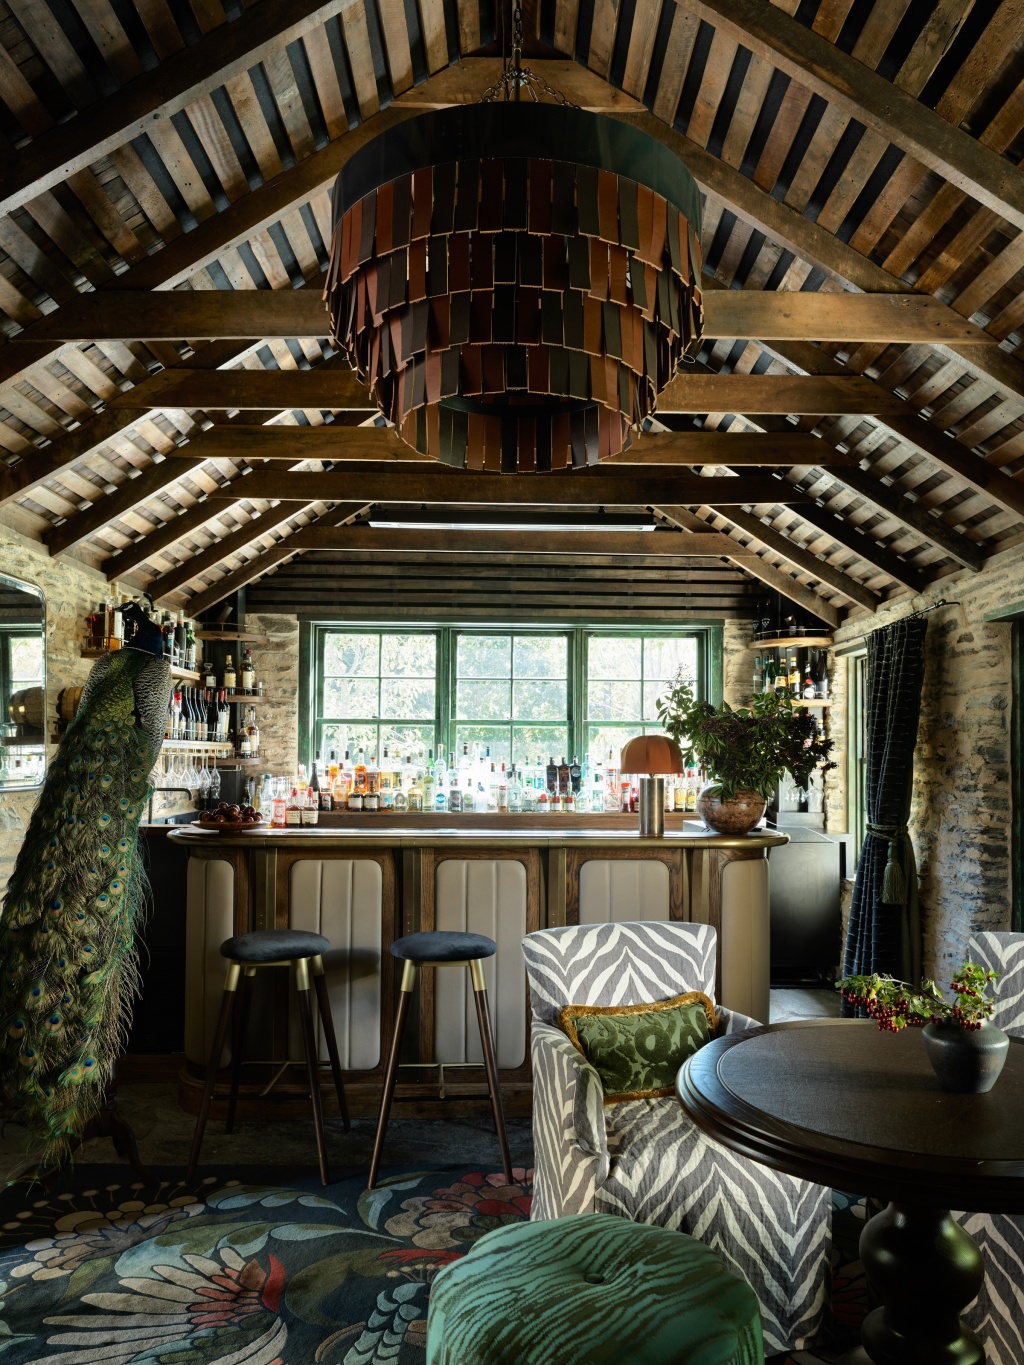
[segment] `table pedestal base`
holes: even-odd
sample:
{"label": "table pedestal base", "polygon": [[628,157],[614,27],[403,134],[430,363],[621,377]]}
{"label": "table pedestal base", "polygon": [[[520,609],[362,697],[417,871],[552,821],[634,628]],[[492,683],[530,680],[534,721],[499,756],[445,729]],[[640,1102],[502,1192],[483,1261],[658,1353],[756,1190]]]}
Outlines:
{"label": "table pedestal base", "polygon": [[978,1337],[961,1322],[960,1313],[979,1294],[984,1276],[983,1258],[975,1242],[946,1212],[918,1205],[891,1203],[866,1224],[860,1238],[861,1259],[867,1277],[883,1305],[866,1316],[862,1329],[862,1347],[843,1356],[838,1365],[983,1365],[986,1353]]}

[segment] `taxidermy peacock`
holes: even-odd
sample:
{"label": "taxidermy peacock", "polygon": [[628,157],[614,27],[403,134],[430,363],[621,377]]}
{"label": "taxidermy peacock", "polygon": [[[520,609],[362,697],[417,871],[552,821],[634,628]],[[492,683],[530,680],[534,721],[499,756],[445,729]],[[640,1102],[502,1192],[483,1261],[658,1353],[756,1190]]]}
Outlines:
{"label": "taxidermy peacock", "polygon": [[4,1118],[27,1128],[31,1145],[41,1140],[44,1166],[63,1160],[105,1102],[104,1088],[123,1043],[139,982],[134,931],[149,890],[137,851],[138,825],[150,792],[149,777],[162,744],[171,688],[171,669],[163,657],[160,632],[134,603],[123,610],[126,626],[137,630],[125,648],[103,654],[89,674],[79,707],[50,766],[9,882],[0,921],[0,1086]]}

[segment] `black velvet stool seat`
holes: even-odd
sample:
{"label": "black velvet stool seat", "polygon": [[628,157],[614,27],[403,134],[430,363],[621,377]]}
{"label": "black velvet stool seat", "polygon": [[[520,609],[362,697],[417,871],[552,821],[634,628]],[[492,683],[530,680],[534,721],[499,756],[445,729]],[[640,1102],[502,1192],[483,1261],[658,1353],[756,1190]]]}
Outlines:
{"label": "black velvet stool seat", "polygon": [[330,949],[330,941],[322,935],[301,930],[264,930],[234,935],[221,945],[220,952],[229,964],[209,1061],[203,1097],[192,1144],[186,1180],[193,1180],[216,1085],[216,1080],[233,1008],[234,1022],[226,1133],[233,1131],[249,1011],[252,979],[260,967],[289,967],[293,974],[312,1105],[320,1175],[325,1186],[329,1181],[319,1081],[319,1061],[316,1049],[309,987],[312,980],[345,1132],[351,1128],[324,972],[323,955]]}
{"label": "black velvet stool seat", "polygon": [[506,1180],[511,1184],[512,1174],[493,1044],[492,1028],[482,961],[496,954],[496,942],[484,935],[452,931],[424,931],[399,938],[391,945],[390,953],[403,964],[395,1028],[387,1065],[380,1112],[371,1161],[368,1189],[375,1188],[396,1081],[399,1056],[412,993],[421,967],[459,965],[467,967],[471,977],[490,1100]]}

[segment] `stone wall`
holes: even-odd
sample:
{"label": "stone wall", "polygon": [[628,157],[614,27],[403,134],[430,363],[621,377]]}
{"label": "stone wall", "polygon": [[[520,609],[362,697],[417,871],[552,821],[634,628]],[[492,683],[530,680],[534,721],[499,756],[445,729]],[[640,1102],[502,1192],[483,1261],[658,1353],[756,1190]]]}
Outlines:
{"label": "stone wall", "polygon": [[[982,574],[960,570],[923,594],[892,604],[837,631],[837,646],[943,598],[961,605],[939,608],[928,617],[922,715],[918,735],[911,828],[919,866],[925,973],[942,981],[962,962],[969,935],[976,929],[1006,930],[1012,925],[1010,851],[1012,821],[1010,779],[1011,628],[1008,622],[985,623],[984,614],[1024,598],[1024,546],[990,559]],[[846,819],[839,806],[845,769],[845,733],[840,772],[830,785],[829,824],[833,830]],[[840,660],[834,720],[839,721],[845,711],[839,700],[845,668]]]}
{"label": "stone wall", "polygon": [[750,706],[753,680],[754,654],[747,648],[751,637],[751,621],[745,620],[724,620],[723,643],[723,699],[733,707]]}
{"label": "stone wall", "polygon": [[266,700],[258,707],[262,764],[260,770],[291,778],[296,772],[298,759],[299,627],[296,617],[285,615],[258,615],[248,614],[243,629],[246,633],[263,634],[269,638],[269,645],[251,645],[257,676],[263,680]]}
{"label": "stone wall", "polygon": [[[17,532],[0,520],[0,571],[40,587],[46,600],[46,709],[48,734],[53,734],[57,693],[65,686],[84,684],[93,663],[81,657],[85,615],[107,596],[109,585],[100,573],[69,556],[51,558],[44,546]],[[0,901],[3,895],[39,789],[20,792],[0,792]],[[165,801],[158,797],[154,804],[155,817],[181,808],[180,798]]]}

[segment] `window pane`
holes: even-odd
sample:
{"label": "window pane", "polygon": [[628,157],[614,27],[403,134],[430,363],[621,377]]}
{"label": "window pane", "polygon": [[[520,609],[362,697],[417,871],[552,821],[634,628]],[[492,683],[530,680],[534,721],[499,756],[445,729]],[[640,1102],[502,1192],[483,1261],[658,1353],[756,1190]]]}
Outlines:
{"label": "window pane", "polygon": [[681,669],[685,678],[695,680],[697,675],[697,641],[692,637],[664,637],[660,638],[649,638],[644,641],[644,680],[673,680]]}
{"label": "window pane", "polygon": [[408,755],[417,756],[421,749],[425,752],[434,747],[434,725],[423,726],[396,724],[382,724],[380,728],[380,752],[386,746],[392,759],[399,755],[403,760]]}
{"label": "window pane", "polygon": [[645,727],[635,723],[614,725],[587,725],[587,749],[589,760],[592,765],[598,761],[606,765],[609,761],[609,750],[613,753],[610,761],[612,766],[618,767],[621,749],[631,738],[644,733],[658,733],[658,728],[653,726]]}
{"label": "window pane", "polygon": [[637,638],[609,637],[594,636],[590,638],[588,646],[588,675],[590,679],[640,679],[642,662],[642,641]]}
{"label": "window pane", "polygon": [[10,641],[10,657],[12,677],[18,680],[18,686],[41,680],[43,668],[43,646],[40,636],[12,637]]}
{"label": "window pane", "polygon": [[552,755],[556,760],[562,756],[568,756],[568,734],[565,726],[518,725],[513,728],[513,761],[520,767],[536,765],[538,759],[544,765]]}
{"label": "window pane", "polygon": [[551,637],[528,636],[514,638],[514,675],[520,678],[565,678],[567,673],[567,641],[565,636]]}
{"label": "window pane", "polygon": [[352,634],[330,633],[325,637],[324,666],[325,676],[376,676],[378,672],[380,636],[373,634]]}
{"label": "window pane", "polygon": [[376,717],[378,700],[378,679],[348,678],[327,678],[324,685],[323,712],[325,716],[346,717]]}
{"label": "window pane", "polygon": [[457,714],[460,718],[489,719],[509,719],[511,714],[510,709],[510,686],[508,682],[487,680],[476,682],[459,682],[457,689]]}
{"label": "window pane", "polygon": [[436,668],[436,638],[432,635],[417,634],[413,635],[385,635],[381,637],[381,671],[383,675],[426,678],[434,679]]}
{"label": "window pane", "polygon": [[469,743],[471,758],[476,744],[490,748],[492,760],[499,762],[503,760],[508,761],[510,757],[510,725],[493,726],[460,724],[455,730],[456,756],[461,757],[463,744]]}
{"label": "window pane", "polygon": [[435,708],[435,684],[432,676],[428,679],[412,678],[384,678],[381,683],[381,716],[387,718],[433,719]]}
{"label": "window pane", "polygon": [[588,716],[589,720],[625,721],[632,717],[639,718],[641,711],[641,686],[639,682],[625,682],[595,681],[591,680],[588,685]]}
{"label": "window pane", "polygon": [[657,723],[659,719],[657,705],[659,698],[665,696],[670,689],[670,684],[666,681],[653,681],[644,683],[644,707],[643,716],[646,721]]}
{"label": "window pane", "polygon": [[325,725],[322,732],[323,736],[320,747],[322,755],[333,748],[341,758],[348,749],[351,763],[355,761],[358,750],[362,747],[367,754],[375,753],[377,749],[377,725],[356,723],[352,725]]}
{"label": "window pane", "polygon": [[515,682],[513,686],[513,716],[518,717],[531,717],[540,720],[564,720],[567,708],[566,685],[564,681],[543,681],[530,679]]}
{"label": "window pane", "polygon": [[458,637],[457,662],[458,678],[508,678],[511,670],[511,636],[467,636],[463,635]]}

